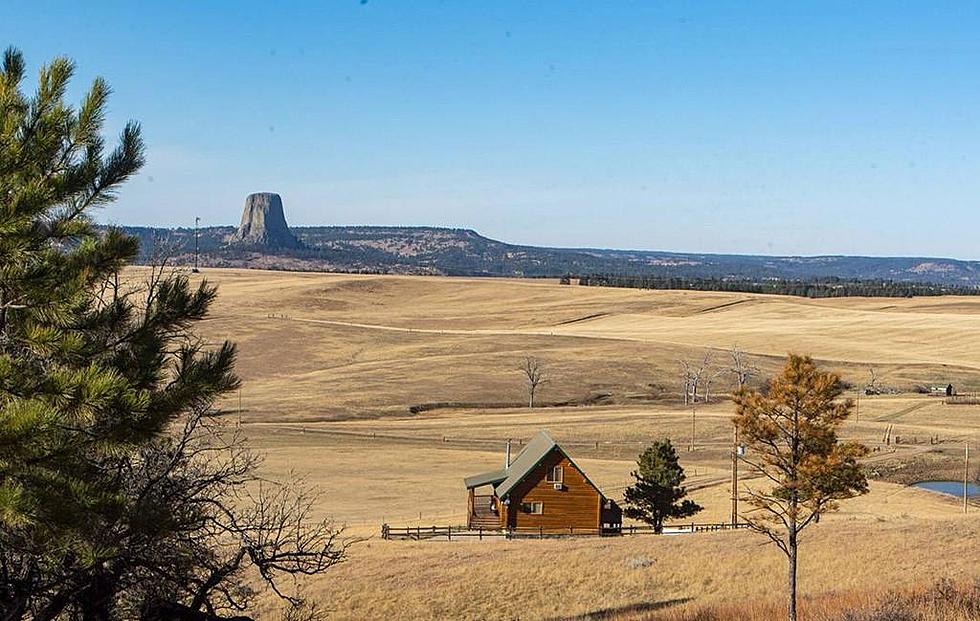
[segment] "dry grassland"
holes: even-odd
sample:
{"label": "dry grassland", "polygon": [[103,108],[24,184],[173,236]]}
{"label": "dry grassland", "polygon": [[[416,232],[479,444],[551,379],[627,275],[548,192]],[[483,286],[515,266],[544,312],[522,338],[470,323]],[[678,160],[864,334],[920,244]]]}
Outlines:
{"label": "dry grassland", "polygon": [[[466,504],[461,477],[500,465],[505,439],[526,439],[542,427],[551,430],[610,497],[621,493],[639,449],[652,438],[670,436],[680,450],[694,499],[706,506],[698,521],[726,520],[729,511],[728,470],[731,407],[726,401],[698,408],[695,452],[689,452],[692,412],[678,403],[678,358],[698,359],[709,346],[721,366],[727,349],[736,342],[766,374],[776,369],[787,351],[808,352],[860,385],[872,364],[886,386],[954,383],[962,389],[980,387],[980,298],[812,300],[743,294],[622,290],[560,286],[553,281],[306,274],[208,269],[205,275],[220,286],[220,297],[203,333],[209,340],[230,339],[240,344],[242,423],[253,445],[266,456],[262,474],[274,479],[297,473],[321,489],[320,515],[330,515],[359,537],[375,535],[382,521],[399,524],[460,523]],[[304,586],[308,595],[329,605],[338,619],[414,618],[515,619],[567,618],[603,612],[633,618],[734,601],[772,598],[784,582],[779,553],[748,532],[691,536],[546,541],[386,542],[373,539],[352,547],[350,562]],[[980,577],[979,511],[964,517],[955,499],[875,481],[870,495],[845,503],[840,513],[814,527],[803,550],[802,589],[811,596],[912,585],[944,576],[962,580]],[[945,406],[939,398],[905,394],[860,398],[858,418],[845,426],[844,435],[876,447],[868,467],[882,477],[925,455],[951,464],[965,440],[980,444],[980,406]],[[525,354],[545,362],[549,381],[540,392],[541,401],[574,401],[602,395],[601,406],[490,409],[477,404],[520,403],[525,397],[517,365]],[[471,403],[470,407],[409,414],[410,405],[442,401]],[[233,416],[239,407],[237,395],[222,405]],[[718,378],[715,391],[725,392],[728,378]]]}

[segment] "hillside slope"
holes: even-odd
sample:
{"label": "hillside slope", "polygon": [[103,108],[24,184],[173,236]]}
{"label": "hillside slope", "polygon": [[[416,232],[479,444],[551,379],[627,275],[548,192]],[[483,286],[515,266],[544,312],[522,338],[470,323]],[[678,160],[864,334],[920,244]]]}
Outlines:
{"label": "hillside slope", "polygon": [[[918,257],[812,256],[808,257],[680,253],[632,250],[551,248],[515,245],[484,237],[473,230],[423,227],[340,226],[292,227],[292,231],[303,243],[303,249],[276,249],[232,244],[227,239],[236,230],[231,226],[199,229],[200,263],[205,266],[242,267],[320,271],[505,276],[559,276],[565,274],[624,274],[690,277],[718,277],[804,279],[828,277],[912,281],[972,286],[980,284],[980,262]],[[142,261],[148,261],[156,253],[164,252],[182,262],[192,263],[194,250],[194,229],[159,229],[140,227],[123,227],[141,239]]]}

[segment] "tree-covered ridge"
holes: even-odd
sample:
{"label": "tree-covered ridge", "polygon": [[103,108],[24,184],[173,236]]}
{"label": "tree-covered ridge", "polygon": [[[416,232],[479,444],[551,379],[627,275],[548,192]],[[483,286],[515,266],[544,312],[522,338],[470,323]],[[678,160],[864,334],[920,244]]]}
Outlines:
{"label": "tree-covered ridge", "polygon": [[951,295],[980,295],[980,288],[973,286],[961,286],[937,284],[925,282],[903,282],[890,280],[825,278],[809,280],[793,280],[779,279],[757,280],[737,278],[695,278],[617,275],[592,275],[579,278],[579,285],[650,289],[678,290],[718,291],[784,295],[813,298],[852,297],[905,297]]}
{"label": "tree-covered ridge", "polygon": [[[275,249],[231,243],[234,226],[202,227],[198,232],[202,265],[220,267],[257,267],[295,270],[382,273],[435,274],[459,276],[504,276],[549,277],[602,274],[664,278],[811,281],[830,278],[944,284],[960,287],[980,286],[980,262],[914,257],[813,256],[809,257],[683,253],[585,248],[552,248],[512,244],[488,238],[470,229],[390,226],[319,226],[291,227],[291,231],[304,245],[297,249]],[[126,232],[140,239],[140,261],[147,262],[164,247],[182,264],[192,265],[195,242],[194,228],[123,227]]]}

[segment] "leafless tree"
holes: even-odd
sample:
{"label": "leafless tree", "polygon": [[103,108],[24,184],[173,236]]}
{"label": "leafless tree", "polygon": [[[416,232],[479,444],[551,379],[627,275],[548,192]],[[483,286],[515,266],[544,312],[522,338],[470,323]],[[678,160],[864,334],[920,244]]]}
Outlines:
{"label": "leafless tree", "polygon": [[868,368],[869,374],[869,380],[865,389],[866,394],[871,395],[879,394],[880,390],[878,383],[878,378],[877,373],[875,367],[872,366]]}
{"label": "leafless tree", "polygon": [[693,404],[704,399],[705,385],[710,383],[711,367],[711,349],[706,349],[702,358],[696,362],[683,359],[678,361],[681,367],[681,371],[684,391],[684,404]]}
{"label": "leafless tree", "polygon": [[23,607],[9,607],[0,599],[0,619],[55,620],[79,612],[82,619],[127,618],[149,621],[213,621],[250,619],[242,615],[253,606],[263,585],[286,602],[285,618],[314,619],[316,610],[288,588],[286,578],[316,575],[343,561],[352,539],[342,539],[342,530],[313,515],[314,494],[301,482],[278,484],[261,480],[255,472],[260,460],[244,446],[241,433],[202,409],[192,414],[173,434],[142,447],[134,456],[120,459],[115,468],[126,485],[127,515],[117,523],[104,526],[104,549],[94,550],[89,563],[67,564],[31,574],[14,573],[17,567],[31,564],[30,551],[10,547],[0,550],[0,581],[15,594],[21,580],[30,596]]}
{"label": "leafless tree", "polygon": [[711,368],[712,354],[711,349],[705,349],[703,356],[699,361],[693,362],[686,360],[679,360],[682,371],[682,376],[684,388],[684,403],[691,406],[692,413],[690,451],[694,451],[696,447],[696,421],[697,405],[699,400],[707,403],[710,398],[710,385],[712,380],[720,374]]}
{"label": "leafless tree", "polygon": [[533,409],[535,395],[537,390],[540,385],[546,382],[544,374],[544,368],[541,362],[535,358],[526,356],[519,370],[524,374],[528,393],[528,407]]}
{"label": "leafless tree", "polygon": [[156,576],[152,590],[121,590],[119,609],[131,606],[132,613],[146,621],[160,619],[186,620],[236,618],[250,608],[258,594],[257,584],[263,584],[299,613],[307,603],[284,587],[283,578],[316,575],[343,561],[351,541],[341,539],[342,531],[326,520],[313,518],[314,492],[299,480],[277,483],[260,479],[254,471],[261,461],[244,446],[240,431],[212,418],[210,413],[200,412],[191,416],[173,438],[150,445],[125,469],[133,485],[130,495],[144,503],[151,515],[155,506],[166,505],[180,519],[170,522],[163,541],[158,530],[129,529],[120,533],[119,554],[113,562],[117,585],[151,583],[132,579],[147,572]]}
{"label": "leafless tree", "polygon": [[735,390],[738,391],[745,387],[750,378],[758,374],[759,370],[758,368],[748,363],[744,352],[735,343],[729,352],[731,363],[729,370],[733,377],[735,382]]}
{"label": "leafless tree", "polygon": [[690,401],[692,389],[692,372],[690,363],[685,360],[678,360],[681,369],[682,389],[684,405],[688,405]]}
{"label": "leafless tree", "polygon": [[704,377],[702,381],[703,387],[702,392],[704,404],[710,403],[711,393],[711,387],[714,381],[719,377],[727,373],[727,369],[716,369],[705,373]]}

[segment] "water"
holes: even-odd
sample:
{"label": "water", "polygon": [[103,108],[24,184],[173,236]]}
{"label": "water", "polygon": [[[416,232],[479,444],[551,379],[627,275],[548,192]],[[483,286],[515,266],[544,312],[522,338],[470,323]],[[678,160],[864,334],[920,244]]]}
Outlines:
{"label": "water", "polygon": [[[962,497],[963,491],[963,481],[923,481],[912,486],[936,492]],[[974,497],[980,496],[980,485],[974,483],[970,483],[967,488],[967,496]]]}

